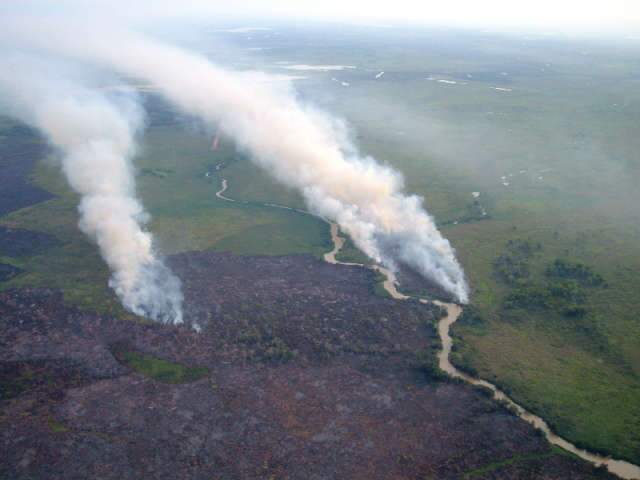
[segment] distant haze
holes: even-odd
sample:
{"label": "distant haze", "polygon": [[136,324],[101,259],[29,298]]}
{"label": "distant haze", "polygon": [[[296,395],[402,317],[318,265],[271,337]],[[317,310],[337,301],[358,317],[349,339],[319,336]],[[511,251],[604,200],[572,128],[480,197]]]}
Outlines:
{"label": "distant haze", "polygon": [[231,17],[274,20],[286,18],[295,18],[366,23],[384,26],[394,22],[407,22],[443,26],[471,26],[485,28],[550,30],[556,32],[626,35],[640,32],[640,2],[633,0],[464,0],[438,1],[402,0],[394,2],[348,1],[328,0],[319,2],[315,0],[248,0],[238,3],[224,1],[198,0],[139,0],[134,2],[111,0],[23,0],[10,2],[0,6],[0,11],[17,11],[30,15],[34,13],[67,14],[74,12],[83,17],[92,14],[101,16],[105,14],[142,21],[153,21],[163,17],[174,19],[178,17],[207,18],[218,20]]}

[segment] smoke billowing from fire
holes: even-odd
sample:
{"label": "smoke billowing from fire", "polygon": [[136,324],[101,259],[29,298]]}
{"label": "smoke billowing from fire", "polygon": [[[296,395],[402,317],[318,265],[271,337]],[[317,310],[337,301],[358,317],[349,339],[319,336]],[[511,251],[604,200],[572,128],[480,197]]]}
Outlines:
{"label": "smoke billowing from fire", "polygon": [[128,310],[160,321],[178,323],[182,321],[182,296],[179,281],[154,254],[152,236],[141,227],[149,217],[135,196],[134,176],[130,159],[135,151],[135,137],[142,124],[141,112],[131,95],[120,94],[112,98],[84,86],[70,75],[57,79],[55,62],[42,63],[24,56],[18,56],[0,61],[0,97],[10,113],[41,131],[60,153],[61,167],[70,185],[79,195],[80,229],[96,242],[104,259],[113,273],[109,283]]}
{"label": "smoke billowing from fire", "polygon": [[402,262],[436,282],[463,302],[468,302],[468,289],[463,272],[448,241],[444,239],[423,207],[421,198],[403,193],[403,178],[398,172],[370,157],[361,156],[349,141],[345,126],[342,122],[298,100],[288,87],[264,74],[228,71],[213,64],[203,57],[131,32],[95,26],[70,25],[63,29],[58,25],[39,24],[26,34],[13,22],[14,38],[50,52],[110,67],[123,74],[148,81],[180,108],[197,116],[212,126],[218,126],[257,162],[280,181],[297,189],[302,193],[311,211],[336,222],[369,257],[392,268]]}

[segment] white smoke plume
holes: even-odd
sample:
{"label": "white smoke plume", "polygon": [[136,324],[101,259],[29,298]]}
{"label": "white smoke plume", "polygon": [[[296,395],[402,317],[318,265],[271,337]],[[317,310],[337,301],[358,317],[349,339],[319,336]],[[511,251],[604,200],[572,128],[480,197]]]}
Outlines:
{"label": "white smoke plume", "polygon": [[[109,66],[126,75],[146,80],[182,109],[198,116],[211,125],[217,125],[249,153],[252,159],[282,182],[299,189],[313,213],[335,221],[369,257],[394,269],[401,261],[440,285],[463,303],[468,302],[468,288],[463,271],[448,240],[442,237],[433,220],[423,207],[421,198],[403,193],[403,177],[390,167],[382,165],[370,157],[361,157],[350,142],[343,123],[297,100],[292,92],[264,74],[235,72],[216,66],[203,57],[125,30],[114,30],[103,27],[70,25],[64,28],[40,24],[21,36],[21,41],[68,56]],[[19,33],[24,31],[14,24],[10,28]]]}
{"label": "white smoke plume", "polygon": [[68,75],[63,79],[56,76],[56,64],[50,61],[44,63],[22,55],[5,57],[0,63],[0,99],[10,113],[41,131],[60,153],[62,169],[72,189],[79,194],[80,229],[96,242],[104,259],[113,273],[109,283],[125,307],[136,314],[165,322],[182,323],[182,296],[179,281],[154,253],[152,235],[141,227],[149,217],[135,196],[134,174],[130,160],[135,152],[135,139],[143,119],[139,108],[131,96],[121,94],[113,98],[83,85]]}

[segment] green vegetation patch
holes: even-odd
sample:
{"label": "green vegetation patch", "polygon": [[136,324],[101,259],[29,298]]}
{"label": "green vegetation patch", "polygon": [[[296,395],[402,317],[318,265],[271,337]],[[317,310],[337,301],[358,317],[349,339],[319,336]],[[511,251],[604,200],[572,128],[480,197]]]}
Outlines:
{"label": "green vegetation patch", "polygon": [[356,247],[352,239],[347,235],[341,232],[340,234],[345,238],[345,242],[341,250],[337,253],[336,258],[339,262],[354,263],[369,265],[373,264],[373,261],[368,257],[360,250]]}
{"label": "green vegetation patch", "polygon": [[438,334],[436,325],[440,318],[446,315],[446,311],[442,308],[442,315],[436,317],[434,322],[429,321],[423,323],[423,328],[426,328],[429,336],[429,346],[416,352],[415,357],[414,366],[429,380],[433,382],[444,382],[455,381],[439,367],[438,354],[443,347]]}
{"label": "green vegetation patch", "polygon": [[523,309],[531,312],[541,310],[552,310],[561,314],[566,317],[577,319],[585,317],[589,310],[584,306],[587,300],[587,293],[586,288],[607,287],[604,277],[594,271],[590,266],[557,258],[545,267],[544,274],[537,282],[530,279],[529,259],[537,251],[543,250],[540,242],[533,248],[529,241],[509,240],[506,246],[506,252],[497,257],[494,263],[494,271],[497,278],[510,288],[504,300],[503,308],[507,310]]}
{"label": "green vegetation patch", "polygon": [[123,345],[116,345],[112,347],[112,352],[117,360],[140,374],[160,382],[172,384],[190,383],[205,377],[209,374],[209,370],[204,367],[190,367],[136,351],[130,349]]}
{"label": "green vegetation patch", "polygon": [[439,368],[437,355],[433,348],[433,347],[421,351],[417,352],[415,358],[415,364],[419,371],[429,380],[433,382],[445,382],[453,380],[449,375]]}
{"label": "green vegetation patch", "polygon": [[562,259],[556,259],[553,263],[546,268],[545,273],[548,277],[574,280],[584,286],[607,286],[604,278],[590,267],[581,263],[570,262]]}
{"label": "green vegetation patch", "polygon": [[[508,459],[490,463],[478,468],[465,472],[462,478],[467,479],[476,478],[490,473],[505,467],[515,464],[519,464],[523,470],[526,470],[526,462],[534,460],[539,460],[550,457],[554,453],[534,453],[532,454],[525,454],[517,455]],[[534,471],[530,473],[537,473]]]}
{"label": "green vegetation patch", "polygon": [[386,289],[384,286],[386,280],[386,276],[375,269],[374,273],[373,288],[373,293],[378,296],[386,298],[392,298],[390,293]]}
{"label": "green vegetation patch", "polygon": [[516,239],[507,241],[505,252],[497,257],[493,265],[495,274],[500,280],[509,285],[517,285],[527,280],[530,276],[530,272],[528,260],[537,252],[543,248],[540,243],[534,245],[529,240]]}
{"label": "green vegetation patch", "polygon": [[175,173],[173,169],[153,168],[145,168],[140,169],[139,175],[144,176],[154,176],[160,178],[166,178],[171,174]]}
{"label": "green vegetation patch", "polygon": [[51,416],[49,416],[47,420],[48,427],[50,428],[53,433],[64,433],[69,431],[70,430],[68,426],[62,422],[61,422],[57,420]]}

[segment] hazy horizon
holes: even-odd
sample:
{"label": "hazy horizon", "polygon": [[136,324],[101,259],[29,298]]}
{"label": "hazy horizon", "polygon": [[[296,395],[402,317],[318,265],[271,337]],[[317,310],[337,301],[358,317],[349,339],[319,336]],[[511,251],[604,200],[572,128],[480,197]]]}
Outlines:
{"label": "hazy horizon", "polygon": [[80,19],[108,17],[143,25],[148,25],[168,19],[174,22],[180,19],[191,21],[239,22],[252,21],[323,21],[352,23],[377,27],[399,26],[403,24],[443,27],[484,28],[515,32],[534,32],[546,34],[589,35],[640,39],[640,3],[628,0],[588,1],[571,0],[559,2],[549,0],[531,1],[488,0],[481,2],[462,0],[447,2],[420,2],[413,0],[402,0],[392,4],[377,5],[360,1],[340,2],[333,0],[321,2],[282,0],[248,0],[239,7],[218,1],[190,0],[178,3],[172,0],[128,2],[99,0],[84,1],[76,0],[28,0],[0,5],[0,15],[51,16],[64,16],[75,15]]}

